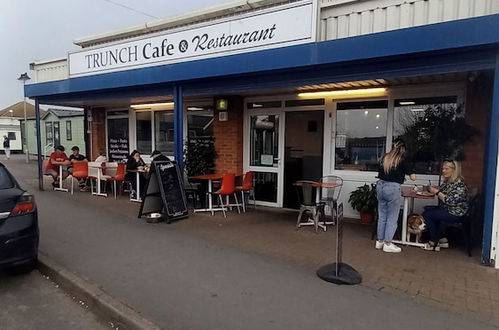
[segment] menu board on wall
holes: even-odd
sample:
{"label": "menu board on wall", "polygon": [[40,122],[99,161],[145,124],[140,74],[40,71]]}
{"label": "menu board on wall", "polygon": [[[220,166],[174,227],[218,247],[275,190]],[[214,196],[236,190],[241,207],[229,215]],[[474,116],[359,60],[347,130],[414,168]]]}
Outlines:
{"label": "menu board on wall", "polygon": [[116,119],[108,119],[108,162],[125,162],[129,154],[128,124],[128,118],[120,118]]}

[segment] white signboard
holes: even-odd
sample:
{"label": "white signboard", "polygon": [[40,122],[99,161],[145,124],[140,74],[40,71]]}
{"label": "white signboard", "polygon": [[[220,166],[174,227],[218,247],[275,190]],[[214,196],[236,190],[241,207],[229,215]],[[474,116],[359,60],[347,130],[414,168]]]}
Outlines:
{"label": "white signboard", "polygon": [[162,35],[86,50],[69,54],[69,64],[70,76],[77,76],[102,73],[121,70],[195,60],[200,59],[253,51],[310,42],[315,41],[315,22],[314,7],[312,3],[307,1],[281,7],[277,7],[263,13],[252,13],[242,17],[205,26]]}
{"label": "white signboard", "polygon": [[261,157],[261,165],[273,165],[273,162],[274,158],[272,154],[268,155],[266,154],[262,154]]}

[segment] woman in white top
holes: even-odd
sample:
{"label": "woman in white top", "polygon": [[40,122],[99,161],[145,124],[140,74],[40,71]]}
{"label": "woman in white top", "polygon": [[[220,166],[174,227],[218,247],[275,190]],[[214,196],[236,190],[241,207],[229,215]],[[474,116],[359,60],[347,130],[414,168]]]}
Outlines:
{"label": "woman in white top", "polygon": [[106,158],[104,150],[100,149],[102,150],[99,150],[99,155],[95,160],[95,162],[107,162],[107,158]]}

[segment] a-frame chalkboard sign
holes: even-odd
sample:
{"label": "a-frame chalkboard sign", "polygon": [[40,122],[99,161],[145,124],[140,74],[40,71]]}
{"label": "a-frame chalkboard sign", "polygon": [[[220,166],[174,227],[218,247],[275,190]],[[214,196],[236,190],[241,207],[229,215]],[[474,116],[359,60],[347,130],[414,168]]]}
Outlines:
{"label": "a-frame chalkboard sign", "polygon": [[145,191],[142,201],[139,213],[139,217],[153,213],[161,213],[168,223],[175,219],[179,219],[187,217],[188,213],[186,200],[183,181],[178,165],[174,162],[166,161],[152,161],[150,174],[146,184]]}

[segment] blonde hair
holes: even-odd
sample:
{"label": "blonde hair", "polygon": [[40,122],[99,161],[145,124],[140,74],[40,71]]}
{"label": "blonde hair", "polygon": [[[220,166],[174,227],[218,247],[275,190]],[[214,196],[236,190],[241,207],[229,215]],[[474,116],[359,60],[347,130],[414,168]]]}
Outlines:
{"label": "blonde hair", "polygon": [[384,168],[384,173],[386,174],[393,168],[397,167],[405,155],[406,149],[404,141],[400,139],[396,139],[393,143],[392,148],[388,153],[384,155],[382,162],[383,170]]}
{"label": "blonde hair", "polygon": [[452,168],[453,168],[453,173],[451,177],[448,179],[443,181],[450,182],[454,182],[458,179],[463,179],[461,172],[461,165],[459,161],[451,160],[445,160],[442,164],[442,168],[445,164],[446,165]]}

